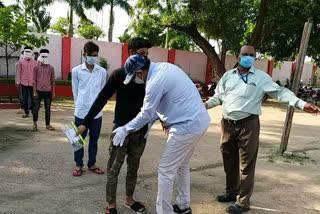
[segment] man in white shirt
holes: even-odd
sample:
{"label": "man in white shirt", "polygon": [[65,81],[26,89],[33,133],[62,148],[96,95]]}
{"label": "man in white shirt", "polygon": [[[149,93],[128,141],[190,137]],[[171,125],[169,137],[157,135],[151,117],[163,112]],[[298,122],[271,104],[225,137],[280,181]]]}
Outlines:
{"label": "man in white shirt", "polygon": [[[106,70],[97,64],[99,48],[97,45],[90,41],[84,45],[84,51],[83,56],[85,59],[84,63],[72,69],[72,88],[75,105],[75,125],[78,126],[82,123],[84,119],[98,95],[103,88],[106,82],[107,72]],[[104,171],[95,165],[96,161],[97,148],[97,144],[100,133],[102,121],[102,111],[88,124],[89,134],[88,163],[87,165],[89,170],[95,173],[103,175]],[[82,175],[84,148],[74,152],[74,160],[76,163],[76,167],[73,172],[73,176],[80,176]],[[83,138],[85,138],[87,134],[87,129],[82,135]]]}
{"label": "man in white shirt", "polygon": [[[197,89],[185,72],[175,65],[168,63],[150,63],[150,60],[142,56],[136,55],[129,57],[125,64],[126,78],[123,84],[129,84],[134,78],[146,83],[146,93],[141,111],[135,118],[125,125],[114,130],[115,135],[113,139],[115,146],[122,146],[126,137],[130,132],[134,132],[155,119],[159,118],[167,129],[168,137],[163,155],[160,161],[158,172],[158,192],[156,208],[158,214],[172,214],[174,212],[178,213],[191,214],[190,201],[190,180],[189,163],[195,147],[201,137],[208,127],[210,118],[203,104]],[[176,179],[178,190],[177,204],[172,206],[171,202],[174,179]]]}

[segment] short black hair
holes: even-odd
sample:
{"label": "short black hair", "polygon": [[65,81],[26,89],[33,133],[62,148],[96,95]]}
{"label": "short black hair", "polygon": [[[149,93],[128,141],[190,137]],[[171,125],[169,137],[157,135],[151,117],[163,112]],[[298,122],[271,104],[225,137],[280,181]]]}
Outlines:
{"label": "short black hair", "polygon": [[142,70],[148,70],[150,66],[150,62],[151,63],[149,59],[148,58],[144,65],[141,69]]}
{"label": "short black hair", "polygon": [[90,54],[96,51],[99,52],[99,46],[92,42],[93,41],[88,41],[84,46],[84,53]]}
{"label": "short black hair", "polygon": [[29,49],[29,50],[33,50],[32,47],[28,46],[26,46],[25,45],[24,50]]}
{"label": "short black hair", "polygon": [[40,55],[42,53],[48,53],[49,55],[49,50],[47,49],[41,49],[40,51]]}
{"label": "short black hair", "polygon": [[[38,52],[34,52],[34,55],[38,55],[39,54]],[[41,50],[40,50],[41,51]],[[41,53],[41,52],[40,52]]]}
{"label": "short black hair", "polygon": [[131,50],[135,51],[141,48],[151,48],[152,46],[150,42],[150,41],[147,40],[141,37],[136,37],[132,39],[131,40],[128,45],[128,49]]}

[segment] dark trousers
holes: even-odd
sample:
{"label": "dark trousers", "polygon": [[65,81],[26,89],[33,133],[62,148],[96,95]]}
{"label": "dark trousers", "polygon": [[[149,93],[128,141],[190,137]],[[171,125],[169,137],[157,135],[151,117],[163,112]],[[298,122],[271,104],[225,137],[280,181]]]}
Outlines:
{"label": "dark trousers", "polygon": [[[88,162],[87,167],[92,167],[96,162],[96,157],[98,146],[98,139],[100,134],[102,121],[102,117],[98,117],[100,118],[94,119],[89,123],[89,124],[86,130],[82,135],[82,136],[84,140],[87,135],[89,129],[89,135],[88,156]],[[74,161],[76,162],[76,166],[81,167],[83,167],[83,162],[84,150],[83,148],[73,153],[75,154],[74,155]],[[79,118],[75,117],[75,124],[77,127],[82,124],[83,120]]]}
{"label": "dark trousers", "polygon": [[247,208],[250,206],[250,198],[252,194],[254,185],[254,175],[259,143],[260,124],[258,115],[253,115],[238,121],[232,121],[223,119],[221,123],[222,127],[221,146],[221,150],[223,158],[224,168],[226,175],[226,192],[231,195],[237,196],[237,205]]}
{"label": "dark trousers", "polygon": [[27,115],[29,114],[29,110],[33,109],[33,87],[31,86],[27,86],[21,85],[22,94],[23,104],[23,108],[25,112],[26,116]]}
{"label": "dark trousers", "polygon": [[38,97],[33,99],[33,121],[36,122],[38,121],[38,114],[42,98],[44,100],[45,114],[45,119],[46,125],[50,125],[51,104],[52,100],[52,92],[50,91],[37,91],[38,95]]}
{"label": "dark trousers", "polygon": [[126,189],[126,196],[133,196],[137,181],[137,174],[140,164],[140,160],[145,148],[146,140],[144,137],[146,132],[146,128],[142,128],[142,129],[136,132],[131,133],[125,138],[124,145],[121,147],[113,146],[113,140],[114,134],[111,135],[110,145],[109,150],[109,158],[107,168],[107,176],[106,195],[106,199],[108,203],[112,203],[116,202],[117,185],[118,177],[121,168],[126,156],[127,156],[127,166]]}

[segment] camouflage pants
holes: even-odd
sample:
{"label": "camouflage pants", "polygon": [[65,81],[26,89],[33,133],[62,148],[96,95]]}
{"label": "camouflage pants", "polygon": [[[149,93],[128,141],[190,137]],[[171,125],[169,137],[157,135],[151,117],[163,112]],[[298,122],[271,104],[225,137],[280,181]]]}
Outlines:
{"label": "camouflage pants", "polygon": [[114,134],[111,136],[109,150],[109,157],[107,169],[107,177],[106,194],[106,198],[108,203],[115,203],[116,201],[117,184],[118,178],[119,173],[125,158],[127,155],[127,166],[126,189],[126,196],[132,196],[134,192],[137,181],[137,173],[139,168],[140,160],[144,150],[146,142],[144,136],[146,132],[145,130],[139,130],[139,131],[131,133],[126,137],[124,144],[122,147],[113,146],[113,140]]}

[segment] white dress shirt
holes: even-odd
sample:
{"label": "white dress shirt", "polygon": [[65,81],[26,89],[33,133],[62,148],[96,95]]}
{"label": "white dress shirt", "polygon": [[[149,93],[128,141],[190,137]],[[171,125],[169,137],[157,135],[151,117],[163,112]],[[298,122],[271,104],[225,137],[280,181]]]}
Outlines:
{"label": "white dress shirt", "polygon": [[[92,72],[89,71],[85,63],[84,63],[72,69],[72,88],[75,105],[75,112],[74,114],[77,118],[84,119],[98,95],[105,85],[106,83],[107,71],[99,65],[95,64]],[[96,119],[102,116],[102,111],[97,114]]]}
{"label": "white dress shirt", "polygon": [[146,94],[144,100],[143,106],[139,114],[124,127],[130,132],[138,130],[157,116],[168,126],[169,133],[181,134],[202,134],[208,127],[210,120],[207,110],[205,108],[198,91],[194,84],[184,71],[179,68],[179,67],[169,63],[151,63],[150,66],[146,82]]}

